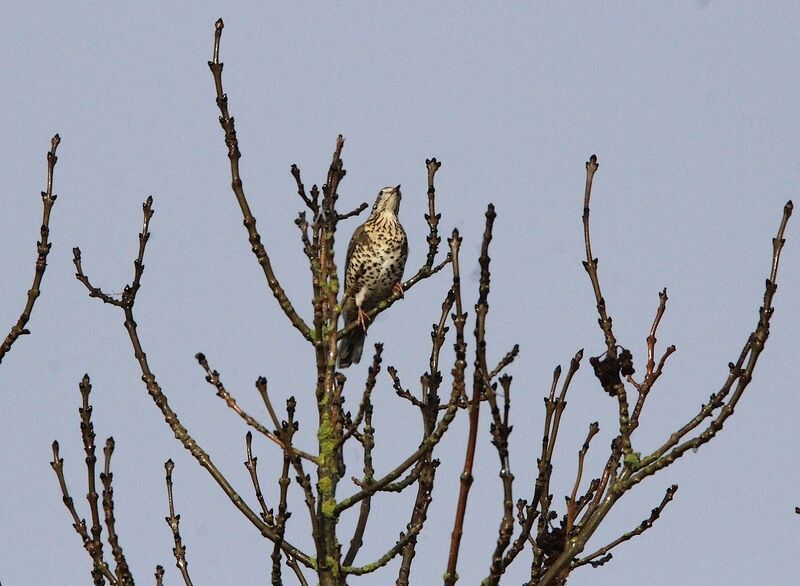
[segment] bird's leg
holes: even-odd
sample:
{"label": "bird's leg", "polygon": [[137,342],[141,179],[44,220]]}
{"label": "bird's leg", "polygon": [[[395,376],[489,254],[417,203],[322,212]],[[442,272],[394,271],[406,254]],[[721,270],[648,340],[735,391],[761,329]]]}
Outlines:
{"label": "bird's leg", "polygon": [[358,322],[366,333],[367,330],[367,323],[372,320],[365,311],[359,307],[358,310]]}
{"label": "bird's leg", "polygon": [[404,296],[404,289],[402,281],[398,281],[393,287],[393,291],[401,298],[405,297]]}

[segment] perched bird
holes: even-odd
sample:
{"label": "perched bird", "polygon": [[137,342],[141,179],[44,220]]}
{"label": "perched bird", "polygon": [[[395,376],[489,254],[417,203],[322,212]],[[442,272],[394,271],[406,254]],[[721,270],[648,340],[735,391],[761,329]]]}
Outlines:
{"label": "perched bird", "polygon": [[338,356],[338,364],[341,369],[360,361],[368,322],[367,312],[389,297],[394,290],[402,294],[402,277],[408,254],[408,247],[406,234],[397,217],[401,198],[400,186],[383,188],[378,195],[369,218],[355,230],[350,242],[345,263],[345,284],[344,303],[342,312],[345,326],[355,323],[360,324],[340,340]]}

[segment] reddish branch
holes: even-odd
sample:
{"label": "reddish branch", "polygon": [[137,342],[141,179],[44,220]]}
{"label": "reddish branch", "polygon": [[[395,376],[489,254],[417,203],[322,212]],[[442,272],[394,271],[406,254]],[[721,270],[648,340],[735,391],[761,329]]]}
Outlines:
{"label": "reddish branch", "polygon": [[444,577],[444,585],[451,586],[458,580],[457,565],[468,498],[473,479],[472,473],[474,461],[481,401],[483,397],[488,376],[486,361],[485,322],[488,311],[488,296],[490,288],[490,278],[488,249],[492,236],[493,223],[496,216],[493,205],[489,204],[486,214],[486,222],[479,263],[481,268],[478,301],[476,305],[476,321],[475,330],[476,346],[473,379],[473,393],[469,408],[469,428],[464,466],[461,476],[460,490],[458,498],[447,566]]}

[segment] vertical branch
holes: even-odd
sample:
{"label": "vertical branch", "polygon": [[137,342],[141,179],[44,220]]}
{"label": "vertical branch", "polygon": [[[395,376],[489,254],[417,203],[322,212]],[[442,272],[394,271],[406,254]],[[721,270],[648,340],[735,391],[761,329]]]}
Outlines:
{"label": "vertical branch", "polygon": [[[666,287],[659,294],[659,305],[648,336],[646,340],[647,351],[646,374],[641,384],[634,383],[638,391],[638,398],[630,419],[629,433],[632,433],[638,426],[641,413],[646,399],[652,387],[661,375],[667,359],[677,348],[673,345],[669,345],[656,366],[655,359],[655,347],[657,340],[656,335],[661,319],[665,312],[668,298]],[[629,374],[628,381],[633,382],[632,378]]]}
{"label": "vertical branch", "polygon": [[281,308],[295,328],[309,341],[313,342],[310,329],[295,310],[275,274],[269,257],[256,226],[256,220],[251,211],[244,192],[239,166],[241,155],[236,134],[234,120],[228,110],[228,98],[223,89],[222,80],[223,63],[219,62],[219,51],[222,32],[224,25],[222,18],[215,22],[215,34],[212,60],[208,64],[214,79],[216,91],[216,102],[220,112],[219,122],[224,131],[231,173],[231,186],[242,213],[244,225],[247,230],[250,244],[272,292]]}
{"label": "vertical branch", "polygon": [[424,216],[429,226],[429,233],[427,240],[429,246],[424,267],[429,271],[432,269],[441,239],[438,234],[438,225],[441,215],[436,213],[435,202],[435,176],[442,164],[436,158],[426,159],[428,190],[427,188],[428,204],[428,213]]}
{"label": "vertical branch", "polygon": [[500,462],[500,476],[503,488],[503,514],[498,533],[498,537],[495,549],[493,553],[489,576],[483,583],[489,586],[496,586],[505,570],[504,559],[504,554],[511,541],[514,528],[514,510],[513,487],[514,476],[511,471],[509,449],[509,437],[513,427],[509,425],[510,399],[510,389],[512,377],[504,374],[500,379],[504,399],[503,414],[501,415],[496,396],[496,384],[489,386],[488,377],[486,395],[490,408],[493,421],[490,428],[492,435],[492,442],[497,449]]}
{"label": "vertical branch", "polygon": [[572,492],[567,502],[567,517],[564,531],[565,535],[569,535],[578,512],[578,504],[577,495],[581,482],[583,473],[585,457],[589,449],[591,440],[599,431],[599,426],[598,422],[591,422],[586,438],[578,454],[578,467]]}
{"label": "vertical branch", "polygon": [[[281,574],[281,560],[282,558],[280,545],[285,533],[286,523],[291,513],[288,512],[287,498],[290,481],[289,477],[290,459],[288,452],[284,451],[281,474],[278,481],[279,489],[279,500],[276,532],[278,537],[273,547],[273,551],[271,556],[272,562],[272,570],[271,581],[274,586],[280,586],[283,584]],[[287,428],[292,425],[292,422],[288,422]]]}
{"label": "vertical branch", "polygon": [[596,155],[592,155],[585,165],[587,170],[583,210],[583,221],[586,258],[583,265],[590,278],[596,300],[599,317],[598,322],[603,332],[609,356],[616,357],[616,351],[617,342],[612,330],[612,319],[607,313],[605,301],[601,291],[597,270],[598,259],[593,257],[591,245],[589,221],[590,217],[590,202],[593,178],[599,166]]}
{"label": "vertical branch", "polygon": [[[372,415],[373,407],[368,397],[364,412],[364,427],[362,435],[362,440],[364,456],[363,476],[363,486],[369,487],[374,480],[374,470],[372,460],[372,451],[374,447],[374,429],[372,425]],[[348,566],[352,565],[359,550],[363,544],[363,537],[371,510],[371,497],[366,497],[361,503],[358,521],[348,550],[343,561],[343,565]]]}
{"label": "vertical branch", "polygon": [[183,579],[186,586],[192,586],[192,582],[188,572],[188,563],[186,560],[186,549],[182,542],[179,529],[180,515],[176,515],[174,511],[173,492],[172,474],[174,467],[174,462],[170,459],[165,463],[167,494],[168,492],[169,515],[165,519],[172,532],[175,545],[173,549],[173,553],[176,560],[176,566],[180,571]]}
{"label": "vertical branch", "polygon": [[245,436],[246,444],[246,451],[247,459],[244,464],[249,473],[257,501],[261,507],[261,511],[260,515],[263,521],[269,525],[273,525],[274,521],[274,516],[272,510],[267,505],[261,489],[257,470],[258,458],[253,456],[252,451],[252,432],[248,431]]}
{"label": "vertical branch", "polygon": [[85,375],[79,385],[82,398],[82,406],[79,410],[81,421],[80,425],[84,449],[86,456],[85,460],[87,471],[87,483],[88,489],[87,496],[91,517],[91,539],[98,551],[99,556],[103,557],[101,535],[102,531],[98,506],[98,500],[99,496],[96,489],[96,474],[95,435],[91,420],[92,408],[89,402],[89,395],[91,391],[91,385],[88,375]]}
{"label": "vertical branch", "polygon": [[479,419],[480,404],[488,374],[486,365],[485,344],[485,321],[488,310],[488,297],[490,286],[490,278],[488,249],[492,236],[492,228],[495,217],[494,205],[489,204],[486,214],[486,222],[479,262],[481,269],[478,301],[476,305],[476,323],[475,327],[476,349],[473,382],[473,393],[469,409],[469,427],[464,466],[461,476],[460,488],[451,540],[451,545],[444,580],[445,586],[452,586],[458,579],[457,564],[468,497],[473,480],[472,476]]}
{"label": "vertical branch", "polygon": [[543,439],[543,450],[544,456],[540,461],[539,474],[534,492],[533,507],[539,506],[538,516],[529,512],[529,518],[538,517],[537,536],[533,543],[533,558],[531,568],[531,582],[535,584],[546,563],[552,562],[551,557],[563,548],[563,532],[559,529],[549,529],[549,523],[557,515],[550,510],[553,496],[550,492],[550,483],[552,471],[552,461],[562,415],[567,403],[566,396],[573,378],[579,368],[583,355],[583,349],[580,349],[572,359],[559,395],[554,399],[554,391],[560,369],[554,375],[553,386],[550,393],[548,408],[550,418],[546,424]]}
{"label": "vertical branch", "polygon": [[336,494],[338,483],[343,473],[343,464],[341,456],[344,416],[341,399],[337,390],[336,364],[338,351],[337,344],[337,330],[341,307],[338,300],[339,284],[334,255],[335,235],[338,219],[336,207],[338,185],[345,174],[341,157],[345,139],[340,135],[337,140],[326,181],[322,188],[322,202],[321,211],[315,219],[314,232],[319,235],[319,273],[313,277],[320,283],[315,288],[315,329],[321,336],[315,346],[317,378],[316,393],[318,413],[318,442],[317,489],[318,493],[316,518],[317,530],[315,541],[318,562],[317,571],[321,586],[333,586],[338,584],[341,576],[341,548],[336,535],[338,520]]}
{"label": "vertical branch", "polygon": [[597,270],[598,260],[592,253],[589,222],[590,210],[590,202],[593,178],[599,166],[596,155],[592,155],[586,165],[586,180],[583,211],[583,221],[586,258],[583,265],[590,279],[594,293],[599,317],[598,322],[603,332],[607,349],[604,358],[594,357],[590,360],[596,375],[604,389],[618,400],[619,424],[619,445],[624,459],[629,458],[633,452],[630,439],[631,431],[629,409],[626,391],[619,374],[633,375],[632,359],[630,352],[624,349],[618,354],[617,341],[612,330],[612,319],[607,313],[605,300],[602,294]]}
{"label": "vertical branch", "polygon": [[110,471],[110,464],[115,444],[113,438],[108,438],[104,450],[104,471],[99,475],[103,486],[102,501],[105,518],[105,522],[108,532],[108,540],[115,562],[115,573],[121,586],[133,586],[134,582],[116,532],[116,521],[114,512],[113,489],[112,483],[113,475]]}
{"label": "vertical branch", "polygon": [[53,173],[57,160],[56,151],[61,139],[57,133],[51,140],[51,148],[47,155],[47,176],[46,191],[41,192],[43,204],[43,214],[40,232],[40,239],[37,243],[37,257],[32,285],[27,294],[26,304],[20,316],[0,346],[0,363],[19,337],[30,333],[26,326],[29,320],[35,303],[40,294],[40,287],[47,265],[46,261],[51,247],[49,240],[49,225],[51,209],[58,196],[52,194]]}

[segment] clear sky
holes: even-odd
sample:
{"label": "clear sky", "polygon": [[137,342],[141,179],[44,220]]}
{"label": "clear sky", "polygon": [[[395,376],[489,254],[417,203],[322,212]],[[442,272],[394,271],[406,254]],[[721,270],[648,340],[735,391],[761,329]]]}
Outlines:
{"label": "clear sky", "polygon": [[[465,300],[470,310],[477,293],[477,258],[485,205],[497,205],[488,333],[490,363],[518,342],[522,352],[513,367],[512,465],[518,497],[530,498],[543,418],[542,400],[554,367],[584,347],[589,357],[604,351],[590,286],[581,264],[584,161],[594,152],[600,160],[593,201],[594,243],[608,305],[619,338],[643,370],[645,338],[663,286],[671,297],[658,342],[679,347],[652,396],[634,443],[642,453],[657,447],[719,387],[756,321],[783,203],[797,197],[800,9],[796,3],[703,2],[534,4],[412,3],[390,8],[370,3],[307,4],[167,3],[104,4],[36,3],[5,6],[0,69],[0,324],[16,321],[32,276],[49,137],[61,133],[49,270],[30,325],[33,335],[20,340],[0,367],[0,581],[6,586],[88,584],[90,564],[63,506],[49,462],[51,440],[60,439],[70,488],[84,516],[87,512],[76,386],[84,372],[92,374],[95,431],[118,442],[113,464],[118,531],[139,583],[150,583],[157,562],[168,568],[168,584],[178,584],[168,526],[162,462],[175,459],[175,497],[194,584],[265,584],[270,549],[169,431],[144,388],[118,311],[91,299],[73,276],[71,248],[82,246],[85,270],[106,290],[118,293],[131,277],[143,200],[152,193],[156,212],[136,314],[144,346],[173,408],[244,496],[254,501],[244,466],[244,424],[216,398],[192,356],[203,350],[241,404],[257,413],[261,407],[252,381],[264,374],[275,398],[298,397],[302,445],[313,448],[313,379],[309,348],[289,326],[268,290],[251,252],[229,184],[228,166],[209,69],[215,18],[224,17],[225,86],[237,124],[245,186],[281,282],[304,315],[309,316],[310,281],[293,221],[300,206],[288,168],[297,162],[307,185],[323,181],[337,133],[346,137],[342,206],[370,201],[383,185],[403,184],[401,218],[412,242],[408,273],[425,259],[425,158],[443,160],[437,190],[444,234],[457,226],[464,236]],[[681,489],[654,528],[620,548],[606,568],[576,571],[573,584],[793,584],[799,581],[800,481],[798,420],[800,227],[790,223],[770,339],[748,391],[717,440],[642,484],[623,499],[589,545],[599,547],[646,518],[671,482]],[[385,341],[384,365],[396,365],[406,385],[414,390],[425,367],[429,330],[449,283],[444,277],[424,282],[375,322],[367,341]],[[555,465],[555,503],[571,489],[578,450],[591,420],[602,427],[587,461],[589,477],[601,467],[614,432],[615,404],[600,388],[586,363],[574,381]],[[476,584],[486,573],[500,515],[498,464],[484,413],[459,571],[464,584]],[[412,584],[441,583],[467,429],[461,416],[442,445],[431,516],[418,548]],[[376,469],[386,472],[418,443],[418,414],[395,396],[385,375],[376,390]],[[410,495],[378,498],[359,562],[369,562],[392,544],[410,515]],[[256,444],[270,503],[281,456],[273,445]],[[306,518],[296,491],[288,537],[309,549]],[[347,402],[356,403],[366,363],[348,371]],[[394,584],[397,562],[383,572],[353,584]],[[529,572],[525,555],[502,583],[520,584]],[[341,226],[340,259],[355,222]]]}

